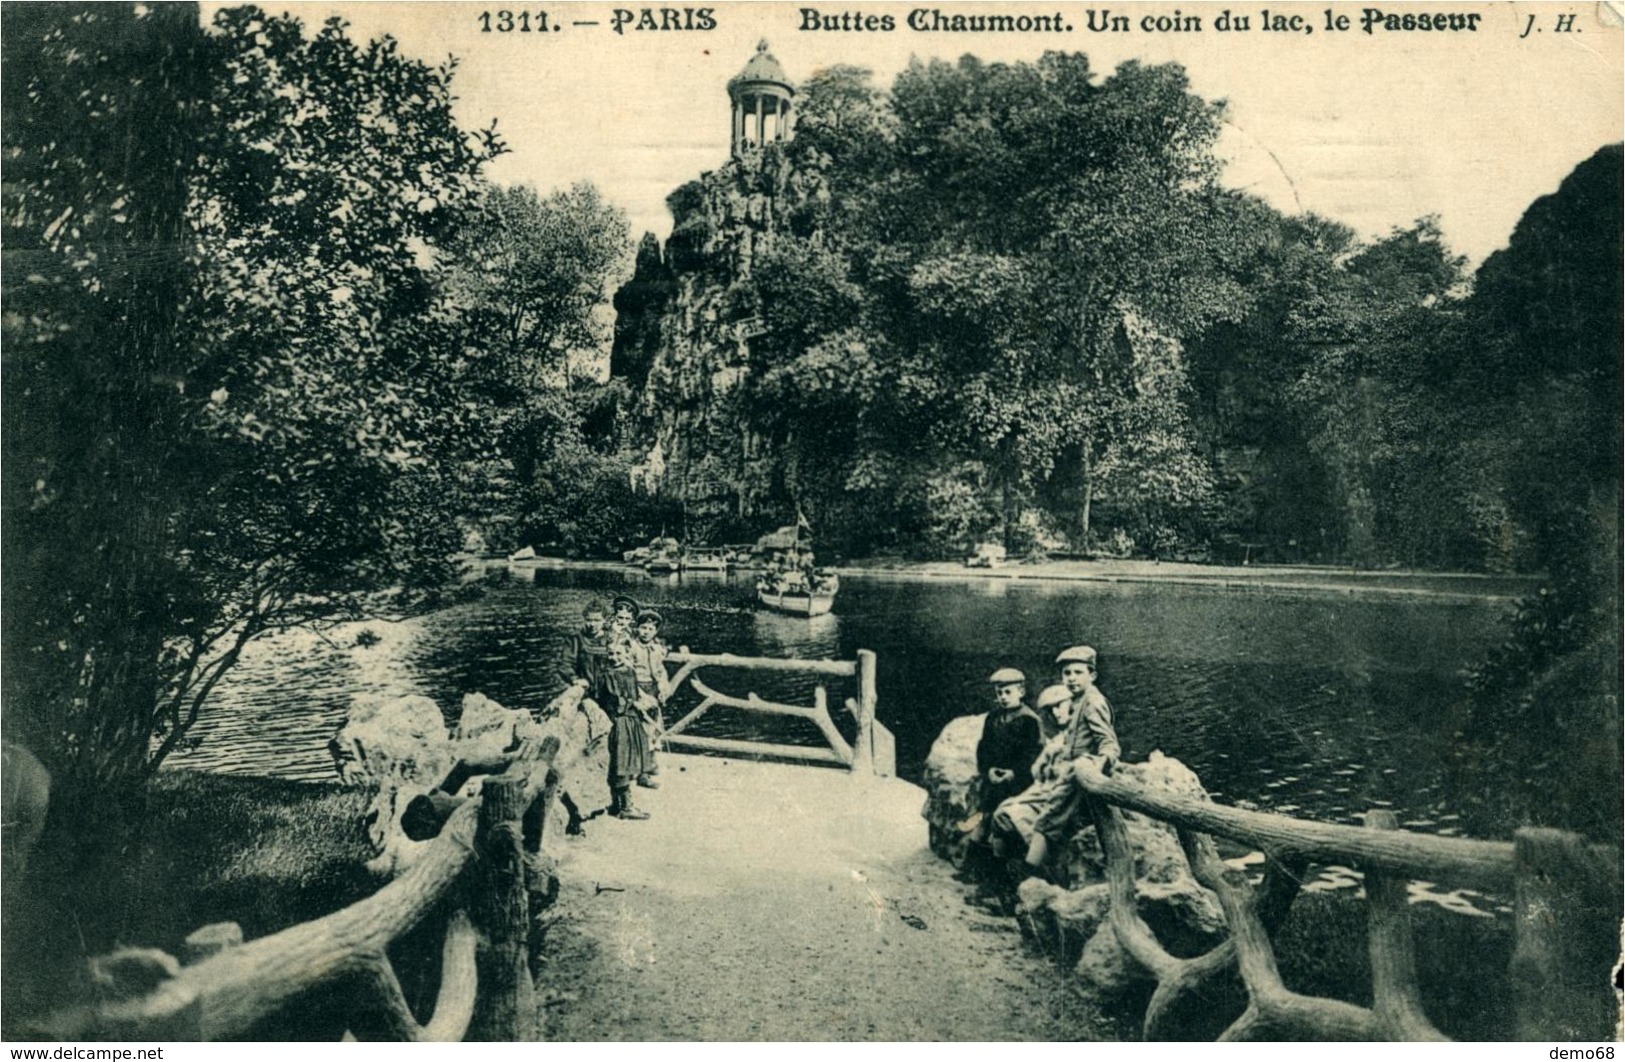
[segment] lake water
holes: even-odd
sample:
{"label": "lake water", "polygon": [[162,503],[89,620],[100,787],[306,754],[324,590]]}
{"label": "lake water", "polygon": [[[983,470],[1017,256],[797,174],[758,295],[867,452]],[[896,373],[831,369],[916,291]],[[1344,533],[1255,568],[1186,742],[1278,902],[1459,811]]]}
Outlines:
{"label": "lake water", "polygon": [[[539,708],[566,684],[562,652],[587,600],[624,592],[665,613],[667,642],[703,652],[852,659],[860,647],[878,653],[879,718],[896,734],[899,774],[917,781],[931,742],[948,719],[987,709],[986,675],[1012,665],[1049,682],[1058,648],[1086,642],[1101,652],[1100,684],[1114,706],[1127,759],[1159,749],[1192,767],[1218,801],[1346,823],[1373,807],[1391,807],[1406,828],[1455,836],[1464,809],[1497,780],[1481,774],[1453,786],[1445,768],[1459,710],[1461,672],[1504,636],[1511,605],[1506,599],[1388,599],[1339,593],[1282,593],[1184,586],[1017,580],[846,576],[834,614],[809,620],[758,609],[750,574],[653,578],[632,570],[499,568],[487,572],[484,599],[443,611],[405,628],[380,627],[387,641],[376,649],[357,650],[299,635],[258,643],[222,684],[196,734],[201,744],[172,760],[174,766],[311,779],[334,777],[325,745],[356,695],[426,693],[454,715],[464,693],[479,691],[509,707]],[[705,670],[704,681],[723,692],[808,703],[813,678]],[[817,744],[814,729],[768,730],[725,709],[716,709],[690,731]],[[855,691],[831,679],[832,709]]]}

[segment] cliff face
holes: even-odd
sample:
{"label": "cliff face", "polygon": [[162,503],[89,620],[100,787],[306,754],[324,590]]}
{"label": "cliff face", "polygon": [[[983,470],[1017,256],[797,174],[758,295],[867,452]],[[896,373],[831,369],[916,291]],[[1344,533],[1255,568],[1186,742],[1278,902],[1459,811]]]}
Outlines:
{"label": "cliff face", "polygon": [[662,494],[683,504],[687,537],[697,541],[748,537],[782,513],[772,509],[773,470],[744,421],[752,328],[756,319],[755,295],[750,284],[752,261],[769,247],[807,193],[782,149],[772,145],[744,155],[676,190],[667,200],[676,222],[662,254],[654,238],[646,235],[633,279],[615,296],[618,315],[611,375],[626,380],[634,395],[633,421],[640,451],[659,444],[667,458]]}

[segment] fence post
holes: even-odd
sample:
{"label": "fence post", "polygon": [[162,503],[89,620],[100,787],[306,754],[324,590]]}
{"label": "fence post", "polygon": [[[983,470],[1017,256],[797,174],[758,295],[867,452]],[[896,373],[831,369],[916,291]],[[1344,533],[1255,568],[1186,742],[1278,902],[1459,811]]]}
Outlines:
{"label": "fence post", "polygon": [[872,775],[874,771],[873,748],[873,731],[877,699],[875,674],[876,655],[872,650],[860,649],[857,653],[858,707],[858,728],[854,749],[854,758],[852,767],[854,774]]}
{"label": "fence post", "polygon": [[[1365,882],[1368,900],[1369,948],[1374,1000],[1373,1011],[1396,1040],[1417,1041],[1445,1039],[1426,1018],[1420,999],[1406,880],[1398,875],[1375,870],[1366,872]],[[1375,809],[1364,813],[1367,828],[1382,830],[1398,830],[1397,815],[1387,809]]]}
{"label": "fence post", "polygon": [[1515,897],[1515,944],[1510,967],[1519,1040],[1580,1041],[1611,1037],[1616,1005],[1608,974],[1617,956],[1619,866],[1617,849],[1604,856],[1588,848],[1578,835],[1553,829],[1529,827],[1516,831],[1514,845]]}
{"label": "fence post", "polygon": [[538,1015],[529,966],[529,901],[521,824],[525,811],[526,778],[507,774],[489,777],[483,785],[474,850],[476,867],[470,882],[468,910],[481,938],[478,959],[478,996],[468,1039],[484,1041],[527,1041],[537,1039]]}

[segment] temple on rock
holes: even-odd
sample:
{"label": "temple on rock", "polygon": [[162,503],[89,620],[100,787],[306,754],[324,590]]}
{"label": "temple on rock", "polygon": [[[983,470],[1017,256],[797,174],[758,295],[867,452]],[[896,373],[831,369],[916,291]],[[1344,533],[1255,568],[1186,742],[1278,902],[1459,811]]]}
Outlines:
{"label": "temple on rock", "polygon": [[736,158],[771,141],[785,141],[791,134],[791,110],[795,89],[779,63],[770,52],[765,38],[758,43],[756,53],[727,85],[731,101],[731,154]]}

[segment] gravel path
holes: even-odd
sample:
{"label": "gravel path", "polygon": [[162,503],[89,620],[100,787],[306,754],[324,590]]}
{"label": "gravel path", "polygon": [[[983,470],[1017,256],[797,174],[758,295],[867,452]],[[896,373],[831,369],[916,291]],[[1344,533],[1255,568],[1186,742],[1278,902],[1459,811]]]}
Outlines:
{"label": "gravel path", "polygon": [[639,796],[656,817],[644,823],[595,818],[586,837],[566,845],[558,920],[547,934],[547,963],[538,982],[547,1037],[557,1040],[1063,1040],[1100,1038],[1106,1029],[1055,965],[1026,948],[1011,919],[990,916],[964,904],[965,888],[925,849],[920,790],[895,780],[861,787],[837,771],[670,756],[662,791]]}

